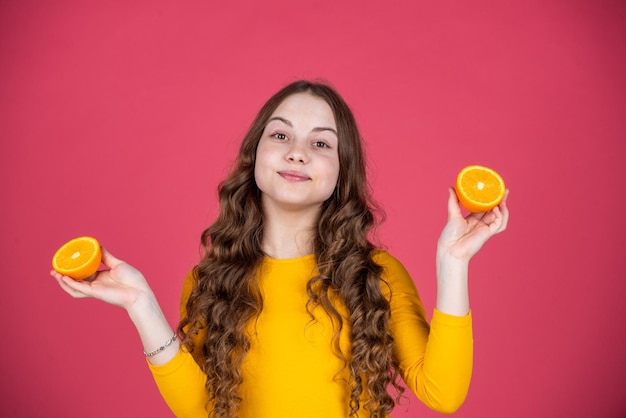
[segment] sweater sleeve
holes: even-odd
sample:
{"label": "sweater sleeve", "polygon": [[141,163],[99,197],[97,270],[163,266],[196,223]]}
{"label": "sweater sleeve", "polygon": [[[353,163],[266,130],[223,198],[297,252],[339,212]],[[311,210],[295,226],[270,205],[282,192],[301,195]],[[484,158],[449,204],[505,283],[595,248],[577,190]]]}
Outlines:
{"label": "sweater sleeve", "polygon": [[[206,407],[208,400],[208,394],[205,387],[207,377],[191,354],[182,346],[174,358],[164,365],[156,366],[148,363],[149,368],[163,398],[174,414],[180,418],[205,418],[208,413]],[[181,315],[185,315],[185,306],[193,285],[193,276],[191,272],[187,275],[183,287],[181,301]]]}
{"label": "sweater sleeve", "polygon": [[156,383],[163,398],[176,417],[181,418],[195,418],[206,417],[208,413],[206,407],[208,399],[208,395],[205,389],[206,376],[195,361],[190,353],[183,349],[181,349],[174,358],[164,365],[156,366],[148,363]]}
{"label": "sweater sleeve", "polygon": [[390,328],[394,338],[394,351],[399,364],[401,375],[406,384],[425,405],[439,412],[452,413],[460,407],[466,398],[472,373],[473,353],[472,319],[471,314],[461,317],[447,315],[435,309],[430,325],[427,321],[424,308],[414,284],[406,270],[399,261],[383,252],[377,261],[385,270],[384,277],[388,286],[383,286],[383,291],[390,297],[391,313]]}

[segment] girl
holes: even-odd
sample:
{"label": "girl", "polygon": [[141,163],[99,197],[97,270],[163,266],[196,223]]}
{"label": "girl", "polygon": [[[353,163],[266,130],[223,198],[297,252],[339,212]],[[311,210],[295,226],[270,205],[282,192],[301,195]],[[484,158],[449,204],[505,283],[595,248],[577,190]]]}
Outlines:
{"label": "girl", "polygon": [[175,333],[170,327],[142,273],[103,249],[103,263],[110,269],[97,273],[91,280],[79,282],[52,272],[61,287],[74,298],[93,297],[126,309],[140,336],[150,368],[166,402],[178,417],[387,417],[404,391],[399,378],[429,407],[442,412],[453,412],[463,403],[468,390],[472,366],[472,329],[468,293],[468,261],[490,237],[505,230],[509,216],[505,200],[490,212],[463,217],[453,189],[449,190],[447,221],[437,245],[437,304],[430,324],[411,278],[395,258],[371,244],[370,233],[375,222],[374,205],[368,192],[361,137],[350,109],[339,95],[326,84],[298,80],[279,91],[260,110],[241,145],[235,168],[219,187],[220,211],[217,221],[202,233],[204,257],[185,279],[181,304],[181,320]]}

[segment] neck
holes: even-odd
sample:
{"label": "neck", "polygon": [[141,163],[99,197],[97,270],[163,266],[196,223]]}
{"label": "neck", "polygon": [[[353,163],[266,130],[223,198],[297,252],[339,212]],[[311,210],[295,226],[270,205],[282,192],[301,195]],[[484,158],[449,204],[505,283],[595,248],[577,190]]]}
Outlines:
{"label": "neck", "polygon": [[313,253],[313,239],[316,233],[317,222],[319,215],[319,209],[312,210],[292,211],[283,211],[275,209],[264,211],[263,251],[270,257],[278,259],[298,258]]}

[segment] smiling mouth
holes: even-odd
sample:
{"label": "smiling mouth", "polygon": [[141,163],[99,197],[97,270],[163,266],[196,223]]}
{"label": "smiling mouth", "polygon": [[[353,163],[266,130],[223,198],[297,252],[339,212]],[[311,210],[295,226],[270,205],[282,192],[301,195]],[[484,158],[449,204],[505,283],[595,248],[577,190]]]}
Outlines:
{"label": "smiling mouth", "polygon": [[285,171],[283,172],[278,172],[279,175],[286,180],[294,182],[302,182],[311,180],[311,178],[303,174],[297,172]]}

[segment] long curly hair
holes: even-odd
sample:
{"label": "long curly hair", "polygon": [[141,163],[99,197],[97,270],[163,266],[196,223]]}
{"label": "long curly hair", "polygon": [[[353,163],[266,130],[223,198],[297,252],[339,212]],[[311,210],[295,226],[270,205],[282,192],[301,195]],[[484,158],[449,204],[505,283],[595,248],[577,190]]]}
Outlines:
{"label": "long curly hair", "polygon": [[[237,390],[243,379],[240,366],[251,345],[244,331],[247,324],[258,316],[263,308],[263,302],[256,278],[256,271],[265,256],[262,247],[264,225],[260,191],[255,183],[254,170],[257,146],[268,120],[279,105],[290,95],[307,92],[326,101],[333,112],[338,132],[339,178],[333,194],[323,203],[313,244],[319,274],[308,281],[307,290],[309,299],[306,308],[310,315],[312,306],[321,306],[338,326],[331,344],[350,372],[350,415],[355,416],[361,407],[373,417],[383,417],[390,413],[403,390],[398,381],[398,365],[392,353],[393,338],[389,330],[390,306],[382,291],[382,268],[371,259],[376,249],[369,238],[381,212],[373,200],[366,179],[366,169],[362,140],[353,115],[346,103],[333,88],[322,82],[297,81],[284,87],[267,101],[257,115],[242,142],[234,168],[218,188],[220,210],[217,220],[201,234],[204,257],[194,269],[195,284],[186,306],[186,314],[177,327],[185,347],[192,352],[207,375],[206,388],[211,406],[210,417],[227,418],[235,417],[241,400]],[[342,353],[338,339],[345,324],[350,330],[350,353]],[[194,337],[199,333],[205,334],[200,353],[194,351]],[[345,306],[347,317],[343,317],[333,302],[338,300]],[[389,384],[398,392],[395,400],[387,391]]]}

